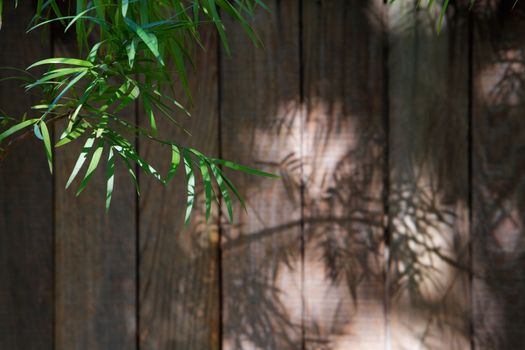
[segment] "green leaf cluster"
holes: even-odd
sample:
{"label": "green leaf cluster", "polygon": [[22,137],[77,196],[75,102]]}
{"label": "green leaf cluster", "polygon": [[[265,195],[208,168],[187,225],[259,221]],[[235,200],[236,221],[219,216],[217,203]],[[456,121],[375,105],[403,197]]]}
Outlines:
{"label": "green leaf cluster", "polygon": [[[80,173],[84,173],[76,195],[85,189],[100,163],[106,163],[106,208],[109,208],[115,183],[115,169],[117,160],[126,167],[138,192],[136,168],[166,185],[181,167],[185,173],[187,198],[185,220],[189,220],[195,200],[196,172],[200,172],[205,195],[206,217],[210,216],[212,202],[222,196],[231,221],[233,215],[230,193],[244,205],[243,199],[221,168],[225,167],[255,175],[275,177],[271,174],[242,166],[229,161],[211,158],[192,148],[188,148],[173,140],[164,140],[158,135],[157,120],[162,117],[175,127],[188,133],[177,119],[179,115],[189,114],[175,94],[176,86],[182,87],[191,102],[191,93],[188,81],[187,66],[192,64],[190,52],[202,45],[199,27],[207,22],[215,27],[226,50],[229,50],[222,16],[229,16],[241,24],[256,45],[259,41],[249,22],[257,8],[267,8],[261,0],[118,0],[82,0],[70,1],[64,10],[63,2],[52,0],[38,0],[36,13],[28,28],[28,32],[54,22],[64,27],[64,31],[75,30],[80,57],[53,57],[36,62],[26,69],[25,87],[28,92],[38,91],[42,101],[30,109],[31,118],[13,123],[11,118],[0,128],[0,145],[7,143],[24,129],[32,128],[35,136],[42,140],[51,172],[53,167],[53,148],[63,147],[75,141],[85,142],[65,187],[70,186]],[[171,165],[167,174],[158,173],[138,152],[135,146],[136,137],[157,143],[172,150]],[[134,106],[138,101],[149,121],[147,126],[138,125],[126,107]],[[65,120],[57,142],[53,144],[49,132],[49,125],[59,120]],[[37,67],[46,68],[45,73],[35,78],[30,74]]]}

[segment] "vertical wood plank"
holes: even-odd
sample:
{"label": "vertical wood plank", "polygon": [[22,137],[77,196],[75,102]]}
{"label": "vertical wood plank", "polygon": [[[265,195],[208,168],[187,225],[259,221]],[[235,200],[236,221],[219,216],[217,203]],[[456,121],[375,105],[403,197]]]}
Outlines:
{"label": "vertical wood plank", "polygon": [[389,293],[389,325],[392,349],[468,349],[470,345],[469,247],[468,210],[468,28],[466,16],[451,5],[448,10],[443,30],[438,36],[435,31],[439,10],[416,9],[416,1],[399,1],[389,7],[389,54],[388,61],[389,83],[389,153],[390,177],[389,200],[390,228],[390,254],[388,283]]}
{"label": "vertical wood plank", "polygon": [[[53,343],[53,263],[52,178],[49,172],[42,143],[31,133],[10,150],[8,155],[0,163],[0,349],[52,349]],[[21,2],[16,10],[11,2],[6,2],[2,28],[0,32],[0,45],[3,49],[0,59],[0,66],[24,69],[34,62],[47,57],[50,51],[49,32],[45,31],[26,35],[26,27],[35,12],[31,2]],[[30,106],[37,103],[36,99],[25,92],[20,81],[10,81],[0,82],[0,106],[2,113],[17,118],[30,111]],[[0,78],[20,74],[14,71],[2,70]]]}
{"label": "vertical wood plank", "polygon": [[525,213],[525,123],[524,115],[525,89],[524,83],[525,71],[525,4],[520,1],[513,10],[514,1],[478,2],[475,9],[473,59],[473,113],[472,117],[473,137],[473,250],[474,282],[473,286],[474,330],[476,349],[521,349],[525,341],[523,330],[525,326],[525,301],[523,297],[525,290],[525,237],[524,233]]}
{"label": "vertical wood plank", "polygon": [[[123,164],[117,161],[115,172],[115,187],[109,214],[105,213],[106,184],[104,174],[105,165],[101,165],[82,194],[75,198],[75,193],[82,176],[78,176],[70,190],[65,190],[65,185],[82,147],[84,139],[56,150],[56,179],[55,200],[56,240],[55,244],[56,256],[56,349],[136,349],[136,205],[134,187]],[[62,30],[57,30],[54,34],[54,53],[56,57],[78,57],[74,37],[62,35]],[[135,120],[134,108],[128,111],[130,122]],[[59,137],[59,128],[55,128],[55,136]],[[107,159],[106,150],[102,159]]]}
{"label": "vertical wood plank", "polygon": [[[179,168],[177,176],[166,186],[151,178],[141,178],[142,193],[140,201],[140,349],[218,349],[219,331],[218,221],[218,215],[211,216],[207,224],[205,220],[201,177],[197,176],[196,200],[190,223],[185,227],[184,220],[186,193],[184,170]],[[214,28],[210,27],[203,28],[203,45],[206,50],[197,49],[194,55],[195,71],[189,74],[194,103],[189,108],[191,119],[182,113],[174,117],[195,136],[189,137],[165,120],[157,119],[161,138],[175,140],[184,145],[194,147],[208,156],[218,156],[218,71],[217,40]],[[165,175],[171,159],[171,150],[148,142],[141,142],[140,147],[142,155]],[[141,109],[141,121],[147,125],[148,120]]]}
{"label": "vertical wood plank", "polygon": [[282,174],[283,180],[265,179],[238,173],[229,173],[233,182],[247,202],[247,214],[237,203],[234,208],[234,224],[227,224],[225,219],[222,239],[223,331],[223,349],[301,349],[302,339],[301,264],[300,245],[301,237],[300,162],[301,137],[299,34],[299,1],[285,1],[267,0],[271,12],[258,9],[253,23],[263,43],[263,48],[255,48],[241,28],[227,20],[231,58],[221,49],[221,123],[222,157],[246,165]]}
{"label": "vertical wood plank", "polygon": [[303,138],[305,251],[304,264],[305,332],[305,349],[381,349],[385,347],[383,228],[383,202],[382,198],[384,133],[383,126],[383,46],[382,1],[327,0],[323,1],[303,1],[303,25],[304,85],[306,116]]}

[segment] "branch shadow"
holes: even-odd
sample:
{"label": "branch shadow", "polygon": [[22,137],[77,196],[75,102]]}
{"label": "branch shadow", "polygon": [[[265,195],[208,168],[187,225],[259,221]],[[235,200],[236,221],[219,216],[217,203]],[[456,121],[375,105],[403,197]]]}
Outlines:
{"label": "branch shadow", "polygon": [[[393,43],[404,42],[409,48],[408,73],[403,71],[396,76],[407,77],[405,91],[390,90],[391,110],[401,116],[396,125],[390,125],[391,153],[385,153],[386,138],[382,111],[363,104],[363,97],[381,91],[381,87],[361,83],[376,77],[368,71],[354,81],[345,81],[345,67],[326,67],[324,80],[309,83],[321,85],[319,94],[308,95],[303,106],[297,96],[282,96],[280,106],[265,106],[266,123],[254,126],[251,119],[238,127],[253,134],[267,133],[278,140],[295,135],[299,126],[308,135],[302,142],[302,154],[293,148],[278,161],[257,162],[282,175],[281,187],[269,204],[303,208],[301,219],[273,222],[257,201],[249,210],[250,215],[258,216],[258,229],[241,226],[227,228],[223,243],[224,265],[229,267],[228,276],[222,279],[227,296],[224,301],[227,348],[298,349],[305,345],[307,349],[339,349],[366,335],[366,327],[377,323],[387,309],[394,344],[399,348],[443,348],[444,340],[450,350],[470,347],[472,321],[476,343],[483,348],[515,348],[522,343],[522,309],[519,297],[525,287],[522,270],[523,250],[522,228],[525,184],[521,165],[523,147],[514,136],[525,130],[518,112],[522,110],[523,66],[520,31],[511,39],[502,39],[515,24],[504,23],[510,18],[521,18],[522,4],[510,16],[508,2],[498,2],[488,9],[479,4],[472,13],[479,45],[497,42],[498,57],[480,55],[473,67],[474,84],[486,75],[485,70],[496,64],[507,67],[497,82],[491,81],[489,95],[480,94],[475,84],[472,126],[468,119],[468,49],[464,40],[469,40],[467,4],[451,5],[442,36],[426,46],[421,42],[432,42],[436,17],[421,10],[415,23],[388,33]],[[349,5],[333,6],[344,11],[359,8],[366,24],[359,28],[373,37],[383,35],[381,26],[376,26],[380,15],[365,13],[372,10],[369,2],[356,1]],[[323,40],[343,40],[354,23],[332,12],[335,32],[324,33]],[[342,58],[349,66],[364,67],[372,61],[376,43],[370,43],[366,54]],[[248,198],[263,196],[268,186],[258,179],[246,186]],[[473,179],[469,180],[469,127],[473,133]],[[469,228],[470,185],[473,198],[473,226]],[[505,247],[493,236],[499,230],[504,231]],[[341,43],[323,43],[325,49],[333,44],[335,53]],[[385,161],[389,166],[389,182],[385,182]],[[385,337],[384,331],[375,329],[377,338]],[[336,2],[328,1],[319,6],[329,7]],[[446,62],[436,64],[434,54]],[[486,168],[492,158],[495,162],[491,169]],[[477,106],[488,110],[488,118]],[[257,257],[239,252],[256,252]],[[372,105],[379,102],[371,96]],[[336,86],[323,89],[324,84]]]}
{"label": "branch shadow", "polygon": [[474,81],[474,127],[473,131],[474,145],[473,182],[474,186],[473,201],[474,216],[473,225],[473,244],[474,292],[473,297],[475,336],[476,344],[482,348],[499,349],[509,349],[522,347],[525,337],[522,331],[525,321],[523,313],[525,306],[522,296],[525,291],[525,271],[523,265],[525,254],[525,240],[523,227],[525,208],[525,158],[523,138],[525,127],[523,112],[525,108],[525,46],[523,21],[525,17],[525,5],[521,2],[504,1],[494,2],[482,2],[476,8],[475,35],[478,45],[474,47],[477,65],[474,69],[478,73]]}

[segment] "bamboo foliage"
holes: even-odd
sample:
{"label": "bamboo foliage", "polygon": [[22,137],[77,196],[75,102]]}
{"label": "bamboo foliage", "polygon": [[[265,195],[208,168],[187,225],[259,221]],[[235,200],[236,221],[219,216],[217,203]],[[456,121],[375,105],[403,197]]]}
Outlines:
{"label": "bamboo foliage", "polygon": [[[85,189],[98,166],[106,161],[106,210],[110,206],[114,185],[114,174],[117,158],[126,167],[138,192],[136,168],[166,185],[181,167],[185,173],[187,198],[185,219],[188,223],[194,202],[196,181],[195,171],[200,171],[206,197],[206,217],[210,217],[212,201],[219,198],[216,187],[225,201],[230,220],[233,216],[230,192],[243,203],[243,199],[220,167],[225,167],[259,176],[276,176],[228,161],[209,157],[195,149],[186,147],[175,140],[164,140],[159,135],[156,119],[163,118],[187,134],[178,117],[190,114],[175,96],[175,88],[180,85],[191,102],[191,93],[188,82],[187,65],[191,63],[190,52],[195,45],[201,46],[199,27],[206,23],[214,24],[225,48],[229,50],[224,26],[219,12],[238,21],[255,44],[259,42],[248,22],[257,7],[267,8],[261,0],[162,0],[158,1],[136,0],[102,0],[69,2],[67,10],[56,0],[39,0],[34,17],[28,27],[28,33],[52,23],[60,24],[66,32],[74,29],[80,58],[53,57],[36,62],[24,70],[19,70],[27,92],[37,91],[42,100],[21,118],[4,115],[0,116],[0,152],[6,153],[13,142],[25,132],[31,131],[43,142],[51,173],[53,169],[52,148],[63,147],[82,138],[85,142],[65,187],[70,186],[75,178],[86,168],[85,172],[76,194],[78,195]],[[167,174],[161,174],[139,155],[134,141],[137,137],[148,142],[155,142],[171,150],[171,165]],[[125,108],[139,101],[149,121],[149,127],[142,127],[124,112]],[[58,119],[67,121],[57,141],[53,146],[48,127]],[[42,76],[32,76],[35,67],[44,67],[48,69]]]}
{"label": "bamboo foliage", "polygon": [[[63,147],[74,141],[87,138],[66,186],[68,188],[87,163],[87,169],[76,195],[84,190],[102,159],[107,159],[107,191],[106,210],[110,206],[114,184],[114,167],[117,158],[127,168],[138,192],[136,166],[162,183],[169,183],[182,162],[186,177],[187,201],[186,222],[191,214],[195,192],[195,171],[201,172],[206,198],[206,217],[210,215],[212,201],[220,196],[224,199],[231,220],[232,214],[231,193],[242,202],[242,198],[219,166],[226,167],[256,175],[275,177],[271,174],[241,166],[235,163],[211,158],[194,149],[186,147],[175,140],[163,140],[157,129],[157,120],[162,117],[187,134],[178,116],[190,114],[176,97],[175,88],[181,86],[191,104],[191,93],[188,81],[187,65],[191,65],[191,51],[197,45],[203,48],[198,28],[207,22],[216,28],[225,50],[229,52],[226,29],[221,16],[229,16],[239,23],[256,46],[260,42],[250,24],[250,19],[258,9],[269,10],[262,0],[78,0],[74,1],[38,0],[35,15],[28,26],[28,33],[53,23],[60,25],[67,31],[75,31],[79,57],[53,57],[36,62],[24,70],[16,70],[24,75],[5,79],[22,78],[27,92],[37,91],[42,100],[22,117],[0,115],[0,160],[21,134],[30,130],[42,141],[51,172],[53,167],[53,147]],[[136,138],[161,144],[172,151],[171,167],[166,175],[161,174],[139,155],[134,142]],[[420,0],[418,8],[426,7],[437,14],[437,33],[441,28],[450,1]],[[149,127],[142,127],[125,113],[125,108],[138,102],[149,120]],[[52,144],[48,129],[50,124],[62,119],[68,121],[56,144]],[[44,67],[48,69],[42,76],[34,76],[32,72],[35,67]],[[0,27],[4,1],[0,0]],[[475,0],[468,0],[471,7]]]}

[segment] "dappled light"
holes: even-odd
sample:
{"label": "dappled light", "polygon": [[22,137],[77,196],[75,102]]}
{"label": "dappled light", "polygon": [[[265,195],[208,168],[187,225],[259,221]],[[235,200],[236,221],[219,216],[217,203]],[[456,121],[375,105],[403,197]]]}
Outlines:
{"label": "dappled light", "polygon": [[[359,71],[350,73],[354,80],[333,81],[332,72],[346,78],[334,62],[313,82],[308,80],[311,61],[306,50],[306,86],[318,86],[317,90],[306,90],[305,101],[281,99],[266,117],[271,124],[251,129],[255,160],[282,175],[280,196],[271,200],[272,205],[290,204],[294,213],[302,205],[302,219],[273,221],[264,214],[268,204],[250,202],[250,226],[237,226],[235,237],[247,245],[268,247],[256,268],[238,267],[232,271],[247,269],[244,281],[239,283],[228,314],[235,315],[244,288],[260,289],[262,303],[246,311],[253,315],[251,325],[267,322],[258,332],[234,325],[227,339],[227,349],[249,348],[300,347],[296,334],[302,326],[306,349],[383,348],[381,344],[396,349],[464,349],[470,347],[472,314],[481,315],[491,308],[490,304],[483,306],[471,305],[471,277],[480,278],[470,267],[476,264],[476,255],[471,257],[470,233],[479,229],[469,227],[469,191],[475,195],[480,188],[469,182],[468,75],[468,49],[461,40],[468,40],[468,20],[464,8],[453,7],[445,20],[440,37],[435,38],[436,12],[419,11],[414,21],[414,8],[395,4],[389,13],[390,67],[409,65],[390,74],[389,147],[385,160],[385,121],[381,110],[367,107],[339,84],[360,84]],[[489,73],[497,67],[475,67],[476,75],[487,81],[483,87],[493,92],[482,98],[490,103],[495,100],[493,84],[508,92],[504,104],[516,108],[521,105],[520,79],[515,76],[523,73],[519,62],[520,50],[505,53],[512,63],[497,63],[505,69],[507,87]],[[498,212],[507,218],[498,222],[496,229],[506,233],[497,236],[497,244],[510,260],[517,261],[522,240],[521,218],[516,204],[506,201],[507,211],[497,203]],[[270,157],[272,148],[265,148],[259,153],[255,139],[265,139],[282,153],[279,163]],[[246,193],[253,198],[264,196],[266,184],[246,186]],[[264,282],[245,283],[253,272],[267,271]],[[340,38],[336,32],[322,38],[327,51]],[[368,14],[369,31],[382,31],[374,20],[382,16]],[[388,165],[388,203],[384,203],[385,161]],[[227,256],[236,243],[227,236],[222,247]],[[348,63],[361,68],[359,58],[353,58]],[[298,246],[298,231],[302,233],[302,251]],[[374,8],[363,3],[361,9],[366,12]],[[430,71],[427,66],[432,60],[436,62]],[[272,264],[265,263],[270,253]],[[225,323],[234,322],[228,316]]]}
{"label": "dappled light", "polygon": [[[503,2],[499,4],[490,3],[478,10],[479,24],[475,36],[489,39],[480,40],[474,51],[479,56],[476,68],[480,73],[474,81],[474,141],[475,146],[474,181],[477,190],[474,194],[473,267],[474,285],[473,296],[474,318],[476,344],[482,349],[521,347],[525,339],[522,331],[524,324],[522,295],[525,291],[525,282],[523,266],[524,252],[524,171],[523,135],[525,123],[523,116],[525,92],[525,63],[523,35],[524,6],[521,2],[515,7],[512,18],[504,19],[498,13],[511,7],[511,3]],[[492,32],[493,26],[499,26],[502,31]]]}
{"label": "dappled light", "polygon": [[[195,136],[190,137],[159,118],[157,135],[180,141],[188,150],[196,146],[212,159],[222,158],[279,175],[279,179],[251,176],[224,169],[231,181],[224,192],[219,181],[203,189],[204,172],[195,172],[197,188],[166,185],[151,177],[138,176],[141,194],[134,196],[132,187],[117,187],[109,216],[78,211],[107,197],[102,174],[94,175],[91,194],[77,199],[57,185],[66,182],[68,174],[59,170],[55,179],[36,177],[42,188],[24,184],[21,194],[50,198],[45,214],[31,210],[25,201],[14,209],[2,198],[0,210],[11,219],[0,220],[0,231],[22,224],[22,240],[28,242],[33,212],[54,219],[34,226],[53,231],[53,241],[41,239],[51,255],[46,268],[36,270],[51,281],[53,306],[41,319],[66,323],[53,336],[61,347],[76,343],[69,332],[93,345],[132,344],[145,349],[304,350],[407,350],[520,349],[525,342],[525,25],[525,1],[501,0],[477,1],[469,11],[470,0],[451,2],[440,25],[441,1],[429,8],[417,6],[418,0],[399,0],[389,5],[380,0],[268,0],[269,10],[256,11],[252,20],[262,47],[255,47],[236,21],[224,17],[229,46],[220,46],[218,34],[209,27],[201,28],[202,50],[195,53],[195,71],[188,76],[194,100],[184,97],[192,114],[180,123]],[[171,167],[172,147],[133,140],[136,151],[164,175]],[[10,159],[0,171],[2,196],[18,197],[17,174]],[[35,296],[30,283],[8,269],[16,258],[5,247],[0,272]],[[148,113],[139,102],[126,108],[141,127],[150,128]],[[65,56],[71,51],[71,38],[54,33],[53,50]],[[76,153],[56,152],[55,163],[71,170],[80,149]],[[218,206],[207,220],[203,207],[211,196]],[[184,223],[188,196],[195,199],[190,223]],[[18,232],[0,238],[0,246],[12,246]],[[173,180],[183,184],[189,178],[180,169]],[[28,163],[18,168],[24,179],[30,177]],[[23,224],[13,219],[15,210],[24,210]],[[0,291],[0,302],[11,303],[12,295]],[[115,173],[119,181],[130,174],[123,167]],[[41,251],[34,254],[37,264],[47,259]],[[173,95],[184,96],[183,87],[177,87]],[[10,95],[0,85],[0,98]],[[19,328],[24,318],[12,322]],[[86,226],[95,228],[84,236]]]}

